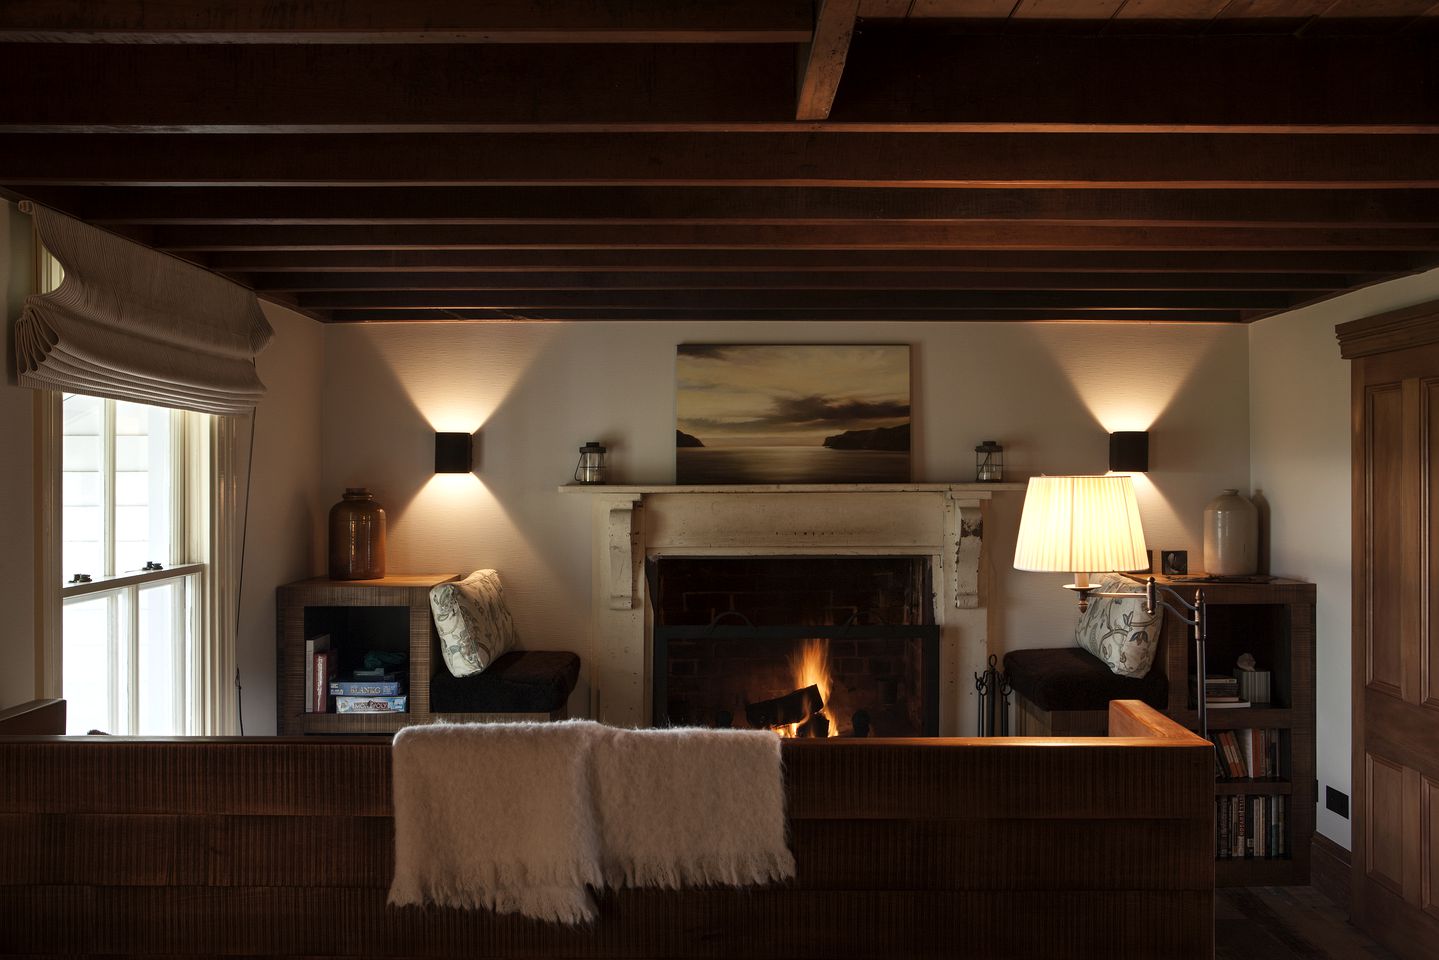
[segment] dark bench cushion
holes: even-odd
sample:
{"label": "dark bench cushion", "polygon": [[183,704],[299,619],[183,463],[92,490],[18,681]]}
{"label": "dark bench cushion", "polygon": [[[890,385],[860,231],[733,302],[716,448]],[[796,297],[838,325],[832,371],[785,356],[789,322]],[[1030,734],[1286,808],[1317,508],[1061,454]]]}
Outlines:
{"label": "dark bench cushion", "polygon": [[1167,707],[1168,690],[1167,679],[1159,669],[1153,669],[1142,679],[1117,676],[1100,660],[1078,646],[1061,648],[1020,650],[1007,653],[1004,658],[1004,670],[1013,689],[1042,710],[1104,710],[1112,699],[1135,699],[1161,710]]}
{"label": "dark bench cushion", "polygon": [[502,655],[482,672],[457,679],[446,669],[441,669],[432,677],[430,687],[431,712],[443,713],[550,713],[563,707],[576,683],[580,664],[578,654],[562,651],[525,651],[513,650]]}

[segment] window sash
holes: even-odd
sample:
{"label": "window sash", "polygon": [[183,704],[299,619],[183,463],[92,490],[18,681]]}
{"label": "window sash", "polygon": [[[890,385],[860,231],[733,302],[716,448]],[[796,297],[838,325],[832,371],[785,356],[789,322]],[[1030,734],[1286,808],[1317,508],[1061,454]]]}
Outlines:
{"label": "window sash", "polygon": [[[198,652],[196,645],[202,625],[200,610],[204,564],[193,564],[165,571],[151,571],[145,575],[111,579],[107,582],[78,585],[81,589],[66,592],[61,608],[103,600],[108,601],[104,614],[106,635],[104,639],[106,703],[105,716],[101,719],[107,732],[123,735],[142,734],[142,704],[152,703],[156,692],[143,681],[142,642],[142,595],[170,586],[174,590],[167,609],[160,612],[167,619],[169,675],[159,686],[168,696],[168,734],[183,735],[197,732],[193,675]],[[86,718],[85,727],[96,718],[78,709],[71,712],[75,719]]]}

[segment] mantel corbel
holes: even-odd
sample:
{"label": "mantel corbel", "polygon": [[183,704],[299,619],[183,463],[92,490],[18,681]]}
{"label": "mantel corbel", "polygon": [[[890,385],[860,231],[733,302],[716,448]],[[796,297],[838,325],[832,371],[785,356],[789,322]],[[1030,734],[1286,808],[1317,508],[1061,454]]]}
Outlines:
{"label": "mantel corbel", "polygon": [[984,514],[987,501],[966,496],[957,496],[951,491],[947,505],[947,552],[950,552],[951,588],[954,604],[957,609],[977,609],[983,605],[981,594]]}
{"label": "mantel corbel", "polygon": [[642,497],[638,493],[603,497],[596,501],[596,509],[600,516],[606,544],[606,561],[603,569],[608,607],[613,610],[630,610],[634,608],[637,593],[635,579],[635,559],[639,546],[639,526],[635,510],[641,506]]}

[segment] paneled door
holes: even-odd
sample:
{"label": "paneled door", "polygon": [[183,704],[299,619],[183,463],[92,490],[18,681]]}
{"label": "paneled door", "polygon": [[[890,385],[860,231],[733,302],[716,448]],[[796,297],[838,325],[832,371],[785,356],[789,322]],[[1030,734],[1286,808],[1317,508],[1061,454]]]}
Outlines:
{"label": "paneled door", "polygon": [[1337,328],[1343,357],[1351,360],[1353,435],[1353,780],[1354,802],[1352,920],[1370,935],[1404,957],[1439,957],[1439,590],[1434,582],[1439,575],[1439,302],[1348,323]]}

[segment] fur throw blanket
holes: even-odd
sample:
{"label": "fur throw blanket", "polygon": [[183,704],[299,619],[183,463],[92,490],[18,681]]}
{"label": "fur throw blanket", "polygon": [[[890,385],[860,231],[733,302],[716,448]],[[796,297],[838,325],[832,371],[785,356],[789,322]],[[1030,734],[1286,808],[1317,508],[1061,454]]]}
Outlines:
{"label": "fur throw blanket", "polygon": [[607,727],[588,721],[529,724],[436,724],[403,728],[394,738],[393,753],[396,859],[389,901],[392,905],[436,904],[516,913],[566,924],[594,920],[596,910],[588,888],[612,887],[762,884],[794,877],[795,863],[787,845],[779,740],[771,732],[697,729],[633,730]]}

